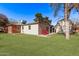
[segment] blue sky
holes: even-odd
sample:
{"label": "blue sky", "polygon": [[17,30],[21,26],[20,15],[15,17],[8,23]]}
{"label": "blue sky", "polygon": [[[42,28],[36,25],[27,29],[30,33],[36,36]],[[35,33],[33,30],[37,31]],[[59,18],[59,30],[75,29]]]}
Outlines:
{"label": "blue sky", "polygon": [[[48,3],[0,3],[0,13],[4,14],[5,15],[10,19],[11,18],[15,20],[13,21],[20,21],[22,19],[23,20],[27,20],[28,24],[29,23],[33,22],[34,17],[35,19],[35,14],[39,12],[40,14],[41,12],[44,17],[46,16],[50,17],[48,18],[52,20],[52,24],[55,25],[60,17],[61,18],[62,18],[63,14],[63,11],[59,11],[58,15],[59,17],[54,17],[53,14],[54,11],[53,10]],[[78,17],[77,13],[72,14],[74,13],[72,11],[71,16],[74,18],[77,18]],[[76,16],[77,17],[75,17],[75,16]]]}

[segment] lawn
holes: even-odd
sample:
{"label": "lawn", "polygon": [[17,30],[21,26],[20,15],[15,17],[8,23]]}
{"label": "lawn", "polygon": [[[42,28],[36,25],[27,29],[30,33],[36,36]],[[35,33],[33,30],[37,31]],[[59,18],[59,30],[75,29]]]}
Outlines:
{"label": "lawn", "polygon": [[5,55],[10,56],[61,56],[59,55],[66,56],[76,56],[74,55],[79,56],[79,34],[72,35],[70,40],[66,40],[63,35],[55,34],[48,37],[40,37],[31,35],[17,34],[4,34],[0,33],[0,55],[2,55],[7,56]]}

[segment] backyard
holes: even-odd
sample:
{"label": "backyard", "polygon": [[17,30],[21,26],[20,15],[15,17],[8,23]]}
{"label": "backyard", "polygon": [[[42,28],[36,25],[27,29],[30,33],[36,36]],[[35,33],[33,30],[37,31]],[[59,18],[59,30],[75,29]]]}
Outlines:
{"label": "backyard", "polygon": [[31,35],[17,34],[8,34],[0,33],[0,55],[2,55],[7,56],[5,55],[10,56],[10,55],[15,56],[61,56],[59,55],[66,56],[76,56],[74,55],[78,56],[77,55],[79,56],[79,34],[72,35],[70,39],[71,40],[66,40],[64,36],[59,34],[55,34],[47,37],[42,37]]}

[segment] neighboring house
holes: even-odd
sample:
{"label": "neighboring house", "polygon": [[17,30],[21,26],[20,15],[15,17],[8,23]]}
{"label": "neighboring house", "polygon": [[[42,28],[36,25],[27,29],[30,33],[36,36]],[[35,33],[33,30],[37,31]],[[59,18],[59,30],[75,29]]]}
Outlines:
{"label": "neighboring house", "polygon": [[7,29],[8,31],[7,26],[0,26],[0,32],[1,32],[7,33]]}
{"label": "neighboring house", "polygon": [[4,28],[0,26],[0,32],[1,32],[5,31],[3,30]]}
{"label": "neighboring house", "polygon": [[8,26],[8,33],[21,33],[21,25],[12,25],[14,24]]}
{"label": "neighboring house", "polygon": [[75,32],[79,32],[79,23],[76,23],[74,27],[75,27]]}
{"label": "neighboring house", "polygon": [[75,30],[77,31],[75,32],[79,32],[79,26],[77,26]]}
{"label": "neighboring house", "polygon": [[19,22],[15,22],[8,25],[8,33],[21,33],[21,24],[17,23]]}
{"label": "neighboring house", "polygon": [[[56,33],[64,33],[65,31],[65,21],[63,19],[59,21],[58,22],[55,27]],[[73,27],[72,23],[73,24],[71,20],[68,20],[69,26],[70,33],[72,30],[72,25]]]}
{"label": "neighboring house", "polygon": [[79,27],[76,27],[76,32],[79,32]]}

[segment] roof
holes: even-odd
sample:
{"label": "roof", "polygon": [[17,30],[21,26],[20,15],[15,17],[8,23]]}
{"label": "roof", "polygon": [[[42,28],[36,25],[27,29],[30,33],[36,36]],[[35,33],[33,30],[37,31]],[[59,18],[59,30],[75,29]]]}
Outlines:
{"label": "roof", "polygon": [[13,25],[22,25],[20,24],[8,24],[8,26]]}
{"label": "roof", "polygon": [[23,25],[30,25],[39,24],[37,23],[30,23],[26,24],[20,24]]}
{"label": "roof", "polygon": [[12,23],[7,25],[23,25],[21,26],[28,25],[32,25],[37,24],[39,23],[30,23],[26,24],[16,23]]}
{"label": "roof", "polygon": [[[38,22],[29,23],[25,24],[23,24],[19,22],[9,22],[11,23],[7,25],[9,26],[10,25],[22,25],[22,26],[26,25],[30,25],[39,24]],[[49,23],[49,25],[50,25],[50,24]]]}

